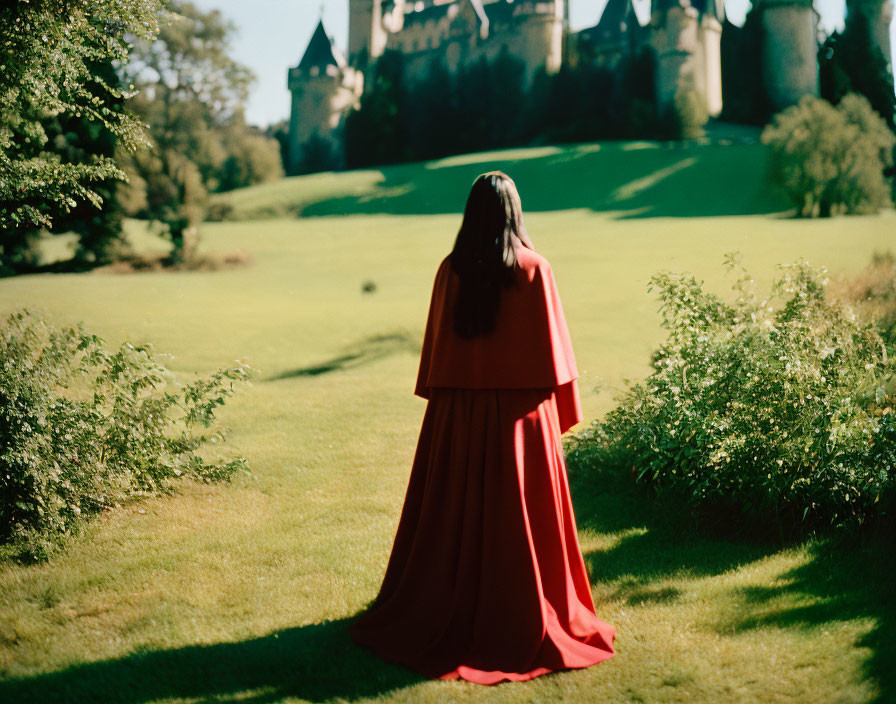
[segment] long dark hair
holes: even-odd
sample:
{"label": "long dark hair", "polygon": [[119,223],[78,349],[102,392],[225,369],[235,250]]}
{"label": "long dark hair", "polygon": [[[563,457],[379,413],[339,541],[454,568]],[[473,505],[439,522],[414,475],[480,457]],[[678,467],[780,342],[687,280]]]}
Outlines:
{"label": "long dark hair", "polygon": [[476,178],[467,199],[463,218],[450,259],[451,266],[460,278],[460,286],[454,309],[454,330],[460,337],[471,338],[491,332],[495,327],[502,288],[510,286],[514,279],[513,271],[517,263],[516,247],[522,246],[532,249],[532,244],[524,225],[520,198],[513,180],[502,171],[491,171]]}

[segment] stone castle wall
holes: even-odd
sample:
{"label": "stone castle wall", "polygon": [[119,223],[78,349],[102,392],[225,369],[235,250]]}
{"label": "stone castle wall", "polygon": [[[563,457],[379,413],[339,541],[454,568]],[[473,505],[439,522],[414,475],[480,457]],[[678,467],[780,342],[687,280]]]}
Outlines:
{"label": "stone castle wall", "polygon": [[804,95],[818,95],[817,26],[817,14],[810,4],[780,4],[767,2],[763,8],[762,23],[765,36],[763,43],[763,81],[769,98],[776,110],[795,104]]}
{"label": "stone castle wall", "polygon": [[[302,143],[316,134],[328,137],[341,152],[341,130],[347,110],[358,103],[364,90],[363,57],[368,69],[385,49],[398,49],[405,57],[406,78],[411,81],[426,79],[433,59],[441,59],[451,73],[483,57],[492,61],[504,50],[525,63],[527,80],[542,66],[550,73],[560,70],[564,58],[564,34],[565,0],[517,0],[512,3],[474,7],[473,2],[459,2],[405,13],[405,0],[349,0],[349,66],[331,66],[332,76],[299,76],[291,69],[289,86],[293,94],[290,128],[293,160],[299,158]],[[701,13],[687,3],[674,2],[655,11],[642,39],[657,53],[656,86],[658,104],[668,105],[681,85],[692,85],[704,99],[709,116],[718,115],[722,110],[721,23],[714,13]],[[776,109],[796,103],[804,94],[818,95],[817,16],[809,0],[756,0],[762,3],[762,22],[764,34],[762,65],[743,70],[761,70],[765,87]],[[869,0],[875,4],[875,39],[889,59],[888,25],[893,13],[893,0]],[[607,48],[617,60],[625,48],[618,42]],[[589,61],[606,62],[607,56],[599,50]],[[579,56],[574,45],[571,56]]]}

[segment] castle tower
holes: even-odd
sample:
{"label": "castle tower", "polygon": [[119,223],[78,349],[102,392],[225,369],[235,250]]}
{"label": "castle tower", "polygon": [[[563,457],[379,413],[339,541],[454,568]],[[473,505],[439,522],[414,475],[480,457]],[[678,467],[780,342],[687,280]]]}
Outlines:
{"label": "castle tower", "polygon": [[778,110],[794,104],[804,95],[817,96],[819,92],[817,51],[818,37],[817,33],[818,17],[811,0],[761,0],[763,37],[762,75],[767,94],[774,108]]}
{"label": "castle tower", "polygon": [[650,43],[656,53],[656,82],[657,104],[662,108],[672,103],[676,92],[683,83],[690,81],[696,84],[695,50],[698,44],[698,11],[688,3],[671,0],[658,0],[651,5],[651,31]]}
{"label": "castle tower", "polygon": [[566,12],[566,0],[552,0],[548,2],[532,2],[523,4],[524,11],[520,11],[518,29],[521,50],[516,55],[525,62],[530,79],[535,71],[543,67],[549,75],[560,71],[563,59],[563,47]]}
{"label": "castle tower", "polygon": [[656,81],[657,103],[661,108],[672,103],[679,88],[693,88],[705,103],[707,115],[718,115],[722,109],[721,60],[720,45],[724,8],[721,0],[659,0],[653,4],[650,26],[650,44],[657,55],[657,70]]}
{"label": "castle tower", "polygon": [[700,13],[700,23],[698,29],[698,39],[700,43],[699,55],[700,63],[699,71],[700,75],[697,81],[698,89],[705,98],[708,115],[715,117],[720,115],[722,107],[721,35],[725,19],[724,0],[702,0],[702,6],[697,6]]}
{"label": "castle tower", "polygon": [[329,151],[329,157],[324,157],[332,169],[340,166],[343,159],[342,130],[346,113],[356,104],[362,85],[359,73],[347,66],[345,60],[334,49],[321,21],[317,26],[299,64],[288,71],[288,87],[292,95],[288,140],[287,172],[295,173],[301,169],[309,148],[314,148],[320,156],[321,151]]}
{"label": "castle tower", "polygon": [[363,68],[381,55],[385,49],[387,36],[383,23],[383,0],[349,0],[348,63],[353,66]]}

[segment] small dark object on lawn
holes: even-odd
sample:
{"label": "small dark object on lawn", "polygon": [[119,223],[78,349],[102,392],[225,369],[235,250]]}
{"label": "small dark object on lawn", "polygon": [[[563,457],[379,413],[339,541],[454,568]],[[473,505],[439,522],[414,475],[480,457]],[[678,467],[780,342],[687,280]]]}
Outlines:
{"label": "small dark object on lawn", "polygon": [[361,289],[363,293],[368,294],[376,292],[377,288],[377,284],[374,281],[368,280],[363,283]]}

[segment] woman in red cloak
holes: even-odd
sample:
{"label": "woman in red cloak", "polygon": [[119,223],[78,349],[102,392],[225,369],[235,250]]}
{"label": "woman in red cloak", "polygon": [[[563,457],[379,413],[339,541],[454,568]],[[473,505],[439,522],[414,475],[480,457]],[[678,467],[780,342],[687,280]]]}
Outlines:
{"label": "woman in red cloak", "polygon": [[415,393],[428,400],[397,532],[381,589],[372,605],[348,627],[352,638],[387,661],[399,663],[432,678],[467,680],[483,684],[527,680],[554,670],[587,667],[614,656],[615,628],[597,618],[577,536],[560,435],[582,419],[576,380],[578,374],[563,311],[549,263],[534,251],[523,224],[521,204],[513,181],[500,171],[482,174],[473,184],[453,251],[442,261],[435,279]]}

